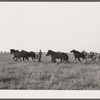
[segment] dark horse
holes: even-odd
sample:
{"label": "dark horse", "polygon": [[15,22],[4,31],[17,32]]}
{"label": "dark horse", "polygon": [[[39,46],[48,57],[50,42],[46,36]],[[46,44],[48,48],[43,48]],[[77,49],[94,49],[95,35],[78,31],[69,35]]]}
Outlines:
{"label": "dark horse", "polygon": [[22,55],[23,59],[24,62],[25,59],[29,61],[29,57],[33,58],[32,59],[32,60],[37,59],[36,56],[35,52],[31,51],[30,52],[23,50],[21,50]]}
{"label": "dark horse", "polygon": [[35,52],[31,51],[29,53],[29,57],[33,58],[32,59],[32,60],[37,59],[37,56]]}
{"label": "dark horse", "polygon": [[68,58],[69,60],[67,53],[59,52],[55,52],[51,50],[48,50],[47,54],[45,55],[47,56],[51,56],[51,60],[52,62],[56,62],[56,59],[60,59],[61,61],[62,63],[62,61],[65,62],[63,61],[69,62]]}
{"label": "dark horse", "polygon": [[13,49],[10,49],[10,53],[13,54],[14,57],[13,58],[14,61],[18,61],[18,60],[22,61],[21,58],[23,58],[23,62],[26,58],[29,62],[29,53],[23,50],[21,51]]}
{"label": "dark horse", "polygon": [[14,57],[13,58],[14,61],[18,61],[20,59],[21,62],[21,56],[22,58],[21,52],[19,50],[11,49],[10,48],[10,53],[13,54]]}
{"label": "dark horse", "polygon": [[23,59],[24,62],[25,60],[29,61],[29,56],[30,58],[29,52],[25,51],[26,50],[21,50],[21,56]]}
{"label": "dark horse", "polygon": [[73,49],[72,51],[69,51],[74,54],[75,58],[76,61],[76,58],[81,62],[80,58],[82,58],[84,61],[85,57],[84,53],[77,51]]}
{"label": "dark horse", "polygon": [[10,53],[13,54],[14,57],[13,58],[14,61],[16,61],[20,60],[20,62],[22,57],[23,61],[27,60],[28,61],[29,61],[29,57],[33,58],[32,59],[32,60],[36,59],[36,55],[35,52],[32,51],[28,52],[24,50],[18,51],[20,50],[10,49]]}

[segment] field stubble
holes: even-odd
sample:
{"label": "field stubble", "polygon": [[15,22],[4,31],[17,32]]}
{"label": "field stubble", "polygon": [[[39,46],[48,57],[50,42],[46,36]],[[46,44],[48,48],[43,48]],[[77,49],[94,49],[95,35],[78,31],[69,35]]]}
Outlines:
{"label": "field stubble", "polygon": [[27,62],[17,62],[13,61],[12,56],[8,53],[1,53],[0,56],[0,89],[25,89],[32,90],[30,89],[37,90],[99,90],[100,88],[100,63],[99,61],[91,62],[81,61],[83,62],[74,61],[74,59],[73,55],[69,54],[70,62],[71,63],[60,63],[59,59],[57,62],[58,63],[51,63],[50,61],[50,57],[46,57],[45,54],[43,55],[41,64],[40,62],[39,64],[37,60],[33,61],[30,58],[30,62],[26,61]]}

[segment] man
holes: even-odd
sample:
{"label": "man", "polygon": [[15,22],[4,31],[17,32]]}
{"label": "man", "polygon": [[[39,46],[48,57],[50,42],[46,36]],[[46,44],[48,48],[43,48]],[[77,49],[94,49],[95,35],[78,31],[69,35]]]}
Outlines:
{"label": "man", "polygon": [[38,57],[38,62],[41,62],[42,53],[41,49],[40,49]]}

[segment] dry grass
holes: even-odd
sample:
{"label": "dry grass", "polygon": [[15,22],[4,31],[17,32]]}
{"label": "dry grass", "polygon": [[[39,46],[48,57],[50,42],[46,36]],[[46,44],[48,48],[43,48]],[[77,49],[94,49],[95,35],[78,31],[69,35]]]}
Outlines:
{"label": "dry grass", "polygon": [[93,62],[88,62],[82,61],[81,63],[77,61],[76,63],[72,55],[70,55],[70,64],[68,63],[59,63],[59,59],[57,63],[51,63],[49,57],[45,57],[45,54],[42,58],[42,62],[40,63],[37,62],[37,60],[28,62],[16,62],[12,60],[12,56],[11,55],[6,53],[7,54],[2,53],[1,55],[0,53],[0,89],[26,89],[31,90],[29,89],[40,90],[78,90],[99,90],[100,88],[100,63],[99,61]]}

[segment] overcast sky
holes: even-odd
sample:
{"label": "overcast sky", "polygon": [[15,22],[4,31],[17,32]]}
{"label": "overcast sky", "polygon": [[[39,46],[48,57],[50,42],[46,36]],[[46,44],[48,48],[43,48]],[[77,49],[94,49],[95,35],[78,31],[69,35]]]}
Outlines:
{"label": "overcast sky", "polygon": [[84,50],[89,51],[93,51],[100,52],[100,2],[7,2],[0,2],[0,51],[8,51],[12,48],[21,50],[22,49],[31,51],[31,50],[35,51],[39,51],[40,48],[42,51],[46,51],[49,49],[53,50],[58,51],[70,52],[70,50],[75,49],[80,51]]}

